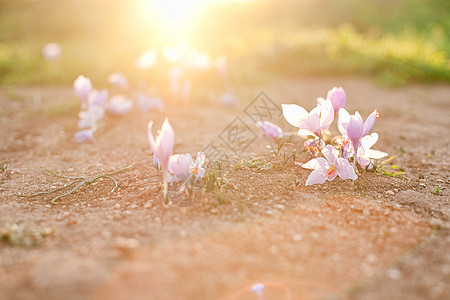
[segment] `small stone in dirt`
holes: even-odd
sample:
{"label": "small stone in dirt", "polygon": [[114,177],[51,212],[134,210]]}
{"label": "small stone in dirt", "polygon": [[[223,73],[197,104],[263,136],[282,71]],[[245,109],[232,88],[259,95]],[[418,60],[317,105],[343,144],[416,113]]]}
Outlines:
{"label": "small stone in dirt", "polygon": [[143,207],[145,208],[149,208],[152,207],[152,203],[149,201],[150,202],[146,202]]}
{"label": "small stone in dirt", "polygon": [[295,234],[294,236],[293,234],[293,239],[294,241],[298,241],[302,240],[303,236],[300,234]]}
{"label": "small stone in dirt", "polygon": [[426,187],[426,184],[424,183],[420,183],[420,187]]}
{"label": "small stone in dirt", "polygon": [[217,215],[219,211],[218,210],[217,208],[212,208],[210,211],[211,214],[216,215]]}
{"label": "small stone in dirt", "polygon": [[401,272],[397,269],[389,269],[387,274],[390,279],[395,280],[399,280],[401,277]]}
{"label": "small stone in dirt", "polygon": [[285,206],[280,204],[277,204],[273,206],[276,208],[282,210],[286,207]]}
{"label": "small stone in dirt", "polygon": [[130,209],[134,209],[138,208],[138,205],[134,204],[129,206]]}
{"label": "small stone in dirt", "polygon": [[391,196],[395,195],[394,191],[390,190],[389,190],[385,192],[385,194]]}
{"label": "small stone in dirt", "polygon": [[44,206],[47,208],[51,208],[51,206],[52,205],[48,204]]}
{"label": "small stone in dirt", "polygon": [[120,204],[118,203],[116,203],[114,207],[114,208],[119,209],[120,208]]}
{"label": "small stone in dirt", "polygon": [[139,241],[134,239],[128,238],[130,239],[124,238],[118,238],[115,243],[116,248],[122,256],[129,258],[133,256],[133,253],[140,245]]}

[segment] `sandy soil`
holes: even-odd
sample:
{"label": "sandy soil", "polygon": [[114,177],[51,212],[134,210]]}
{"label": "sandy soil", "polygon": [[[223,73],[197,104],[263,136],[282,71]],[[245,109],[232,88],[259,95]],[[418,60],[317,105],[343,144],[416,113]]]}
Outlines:
{"label": "sandy soil", "polygon": [[[0,299],[259,299],[251,287],[256,283],[264,283],[263,299],[450,299],[450,233],[449,229],[450,141],[450,85],[416,86],[388,89],[360,79],[345,79],[299,79],[240,89],[239,94],[244,103],[238,109],[223,109],[209,99],[213,96],[207,93],[189,105],[171,103],[164,112],[142,113],[136,110],[122,117],[107,117],[93,144],[75,144],[72,140],[76,127],[76,112],[70,111],[74,98],[70,87],[3,87],[0,94],[0,162],[9,162],[7,170],[0,172],[0,233],[4,237],[0,244]],[[376,107],[380,114],[372,130],[381,136],[374,148],[388,152],[406,173],[404,177],[380,176],[374,173],[362,173],[354,184],[338,179],[320,186],[304,187],[309,171],[290,162],[285,166],[277,159],[269,157],[266,147],[268,141],[262,138],[252,119],[252,111],[263,97],[277,103],[297,103],[309,109],[313,107],[315,100],[333,86],[343,86],[348,94],[348,111],[359,110],[364,118]],[[216,192],[197,191],[192,200],[176,194],[177,187],[171,187],[172,205],[162,206],[161,177],[153,167],[146,135],[147,122],[152,119],[158,128],[167,115],[175,131],[175,152],[196,154],[212,143],[225,155],[215,157],[210,153],[209,170],[219,172],[215,159],[223,160],[220,173],[227,185],[227,190]],[[91,177],[123,168],[135,162],[132,167],[114,176],[120,187],[112,193],[113,181],[103,178],[54,203],[49,195],[27,198],[13,196],[61,187],[70,181],[50,175],[42,167],[66,175]],[[248,144],[232,145],[237,154],[226,147],[225,142],[230,142],[229,128],[240,121],[238,128],[247,131]],[[258,172],[240,161],[261,156],[272,163],[272,168]],[[298,162],[305,162],[311,157],[303,150],[301,137],[292,137],[289,141],[296,145]],[[294,131],[274,109],[269,117],[287,131]]]}

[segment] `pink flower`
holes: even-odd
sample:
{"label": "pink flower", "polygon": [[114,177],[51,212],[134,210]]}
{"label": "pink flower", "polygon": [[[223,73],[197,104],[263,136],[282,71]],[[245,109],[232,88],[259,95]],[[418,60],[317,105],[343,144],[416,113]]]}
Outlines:
{"label": "pink flower", "polygon": [[91,90],[88,96],[88,105],[91,106],[98,106],[105,107],[106,105],[109,93],[108,90],[104,89],[100,90],[101,91],[95,89]]}
{"label": "pink flower", "polygon": [[164,121],[160,131],[158,135],[155,140],[152,133],[152,127],[153,123],[151,120],[148,125],[148,137],[150,146],[157,158],[159,163],[162,170],[167,172],[169,163],[170,156],[172,155],[174,142],[174,133],[173,129],[170,124],[167,117]]}
{"label": "pink flower", "polygon": [[172,182],[182,181],[187,179],[191,176],[190,172],[190,168],[193,164],[193,160],[191,154],[176,154],[170,156],[168,167],[169,175],[169,182],[174,183]]}
{"label": "pink flower", "polygon": [[83,129],[87,128],[96,129],[98,121],[99,121],[103,118],[104,114],[104,108],[99,106],[90,106],[87,110],[83,110],[79,112],[79,116],[78,127],[79,129]]}
{"label": "pink flower", "polygon": [[94,131],[91,129],[86,129],[84,130],[78,131],[75,135],[74,139],[76,143],[94,142],[95,142],[94,135],[93,136]]}
{"label": "pink flower", "polygon": [[139,94],[137,97],[137,106],[142,112],[146,112],[154,110],[163,110],[164,108],[164,104],[160,98],[147,96],[146,94]]}
{"label": "pink flower", "polygon": [[306,163],[302,165],[303,168],[314,169],[308,177],[306,182],[306,186],[316,184],[323,184],[326,180],[331,181],[337,176],[343,179],[350,179],[354,180],[358,178],[348,161],[342,158],[338,158],[339,151],[332,146],[328,145],[322,150],[322,154],[326,157],[325,158],[319,157],[320,158],[315,158]]}
{"label": "pink flower", "polygon": [[73,87],[74,91],[77,96],[82,102],[83,107],[88,105],[88,100],[89,94],[92,89],[92,84],[90,79],[82,75],[79,75],[74,82]]}
{"label": "pink flower", "polygon": [[45,58],[46,59],[50,61],[55,60],[59,58],[61,54],[61,47],[59,44],[55,43],[49,43],[45,45],[42,50],[43,55]]}
{"label": "pink flower", "polygon": [[304,142],[304,146],[309,150],[310,154],[317,157],[322,149],[324,148],[325,144],[325,142],[318,138],[312,138],[314,139],[309,139]]}
{"label": "pink flower", "polygon": [[298,135],[314,135],[320,138],[322,130],[328,129],[334,118],[334,112],[333,107],[330,100],[326,100],[321,104],[319,104],[313,109],[308,113],[304,108],[294,104],[282,104],[283,114],[286,120],[292,125],[299,128]]}
{"label": "pink flower", "polygon": [[278,139],[283,136],[282,135],[283,133],[281,128],[271,122],[267,121],[260,121],[256,123],[256,125],[262,132],[266,137],[273,139]]}
{"label": "pink flower", "polygon": [[122,73],[118,72],[117,72],[110,74],[107,79],[109,83],[117,87],[123,88],[127,88],[128,86],[128,82],[127,80]]}
{"label": "pink flower", "polygon": [[[344,107],[346,103],[346,95],[344,90],[342,87],[336,88],[338,87],[333,87],[332,89],[328,91],[327,96],[327,100],[330,100],[334,109],[335,114],[338,113],[339,109]],[[317,101],[320,105],[322,103],[326,100],[322,98],[318,98]]]}
{"label": "pink flower", "polygon": [[169,182],[173,182],[186,180],[192,177],[190,176],[195,176],[195,181],[199,178],[203,178],[206,170],[202,166],[205,160],[205,155],[203,152],[199,152],[197,156],[195,163],[190,154],[176,154],[171,156],[169,160],[169,164],[168,168],[169,172]]}
{"label": "pink flower", "polygon": [[355,115],[350,115],[345,109],[341,108],[339,111],[338,128],[341,133],[344,137],[348,137],[352,144],[353,148],[353,152],[356,157],[358,156],[358,150],[362,137],[366,136],[372,128],[377,117],[377,112],[375,109],[364,122],[359,112],[355,112]]}
{"label": "pink flower", "polygon": [[121,115],[125,114],[130,111],[133,105],[133,102],[129,99],[128,99],[121,95],[117,95],[119,96],[113,96],[107,104],[106,108],[108,112],[109,112],[116,115]]}

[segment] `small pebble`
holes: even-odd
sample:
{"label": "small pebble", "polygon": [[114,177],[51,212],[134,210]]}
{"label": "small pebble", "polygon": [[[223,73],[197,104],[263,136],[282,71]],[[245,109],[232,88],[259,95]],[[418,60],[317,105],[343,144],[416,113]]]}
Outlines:
{"label": "small pebble", "polygon": [[391,196],[395,195],[394,191],[390,190],[389,190],[385,192],[386,195],[390,195]]}
{"label": "small pebble", "polygon": [[294,241],[298,241],[302,240],[303,236],[300,234],[295,234],[294,236],[293,234],[293,239]]}
{"label": "small pebble", "polygon": [[401,278],[401,274],[399,270],[395,269],[391,269],[389,270],[388,271],[388,277],[393,280],[399,280]]}

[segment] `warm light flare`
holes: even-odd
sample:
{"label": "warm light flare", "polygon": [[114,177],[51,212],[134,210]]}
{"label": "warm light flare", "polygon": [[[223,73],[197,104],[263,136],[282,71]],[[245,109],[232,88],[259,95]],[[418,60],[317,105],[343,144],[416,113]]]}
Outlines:
{"label": "warm light flare", "polygon": [[195,13],[200,7],[209,3],[220,2],[231,2],[254,1],[252,0],[140,0],[139,11],[142,12],[147,12],[149,18],[158,23],[158,28],[164,37],[164,39],[172,42],[183,40],[189,33],[189,29],[193,19],[195,18]]}

